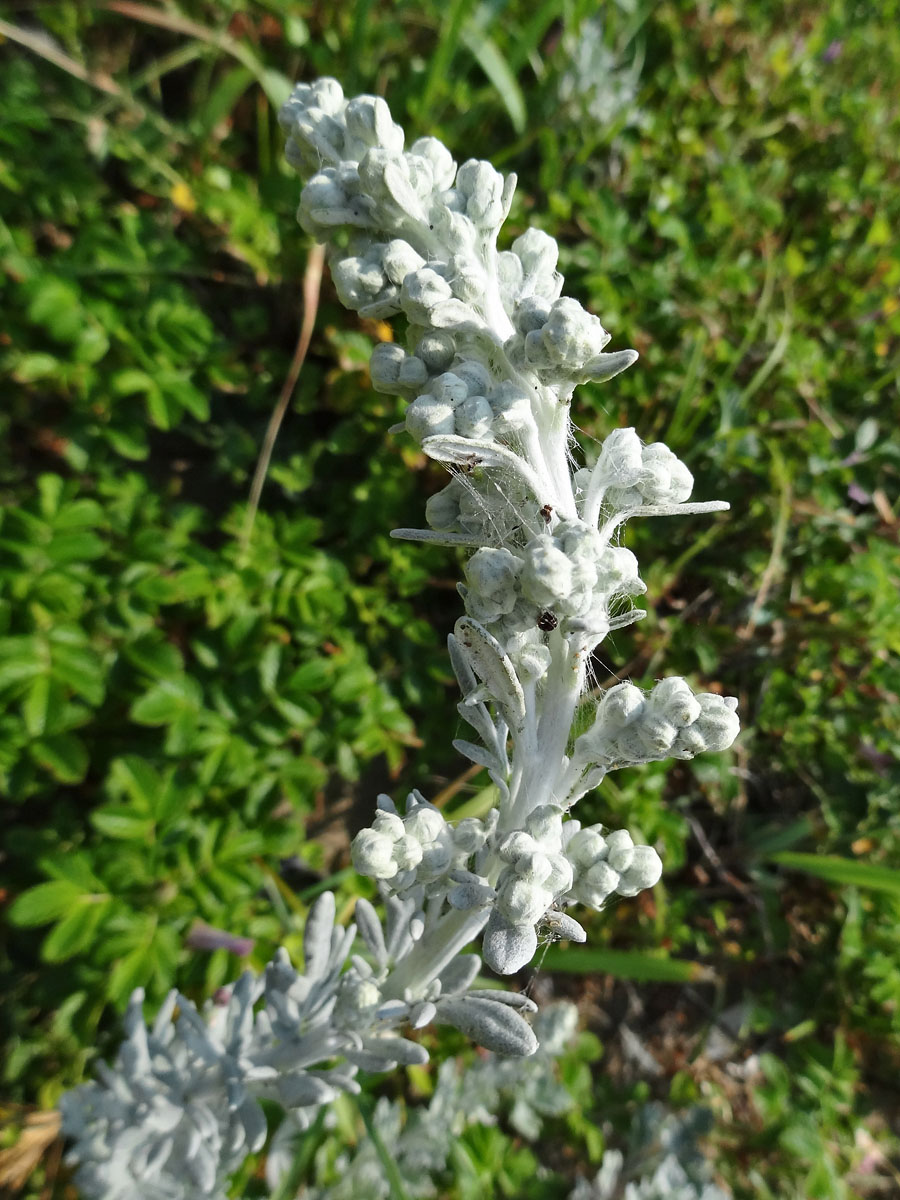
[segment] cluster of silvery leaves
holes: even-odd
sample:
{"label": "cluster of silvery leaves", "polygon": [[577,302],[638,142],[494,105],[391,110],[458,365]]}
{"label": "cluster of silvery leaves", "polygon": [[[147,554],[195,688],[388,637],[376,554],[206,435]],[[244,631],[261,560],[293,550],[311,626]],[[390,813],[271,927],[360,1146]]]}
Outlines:
{"label": "cluster of silvery leaves", "polygon": [[383,795],[374,822],[353,841],[353,864],[380,884],[385,906],[384,925],[367,901],[357,901],[355,927],[335,928],[333,896],[320,896],[307,921],[303,974],[280,952],[260,979],[246,974],[201,1013],[183,996],[173,994],[148,1031],[137,992],[127,1016],[127,1036],[114,1067],[63,1100],[63,1118],[82,1192],[105,1200],[222,1197],[229,1176],[267,1137],[260,1100],[277,1100],[298,1128],[340,1092],[356,1090],[355,1073],[426,1062],[428,1052],[407,1034],[433,1022],[451,1024],[485,1048],[511,1057],[532,1055],[539,1044],[524,1014],[536,1008],[524,995],[477,987],[481,958],[463,950],[481,935],[484,961],[499,974],[512,974],[531,961],[540,935],[583,941],[586,933],[566,909],[577,904],[600,910],[615,896],[632,896],[658,882],[662,866],[654,848],[636,844],[628,831],[580,825],[570,807],[615,768],[728,747],[739,730],[734,699],[694,693],[681,678],[665,679],[648,692],[623,682],[605,691],[578,737],[571,735],[593,651],[608,633],[644,616],[632,600],[644,591],[635,556],[616,542],[627,519],[717,511],[727,504],[687,502],[694,482],[686,466],[662,444],[643,445],[633,429],[617,429],[607,437],[590,469],[571,470],[569,401],[578,382],[610,379],[636,361],[635,351],[603,352],[611,335],[574,300],[562,297],[555,241],[531,228],[500,253],[495,243],[516,185],[484,162],[456,163],[440,141],[424,137],[408,148],[384,101],[367,95],[347,101],[336,81],[297,86],[281,113],[290,160],[306,179],[298,215],[305,230],[329,245],[331,272],[342,301],[365,317],[403,318],[407,345],[385,342],[372,353],[371,375],[374,386],[409,400],[403,429],[453,477],[425,508],[429,528],[396,530],[393,535],[470,549],[461,592],[466,611],[448,641],[462,696],[458,712],[474,733],[456,749],[489,772],[498,800],[488,817],[452,822],[416,791],[401,810]]}
{"label": "cluster of silvery leaves", "polygon": [[[559,1116],[573,1108],[573,1097],[558,1078],[557,1059],[573,1042],[577,1027],[577,1008],[567,1001],[548,1005],[533,1020],[540,1047],[527,1059],[509,1059],[488,1053],[464,1068],[454,1059],[441,1063],[429,1103],[408,1109],[402,1103],[381,1097],[373,1110],[371,1123],[383,1146],[387,1148],[406,1195],[417,1200],[437,1195],[455,1144],[467,1126],[496,1124],[502,1117],[522,1139],[537,1141],[546,1118]],[[336,1182],[309,1187],[303,1193],[306,1200],[386,1200],[395,1195],[373,1140],[365,1139],[352,1150],[344,1150],[325,1170]],[[268,1155],[265,1176],[274,1191],[294,1160],[297,1130],[289,1118],[278,1128]]]}
{"label": "cluster of silvery leaves", "polygon": [[[376,1136],[389,1153],[404,1193],[412,1200],[426,1200],[439,1194],[455,1144],[468,1126],[494,1125],[501,1119],[526,1142],[538,1142],[546,1119],[564,1115],[576,1102],[559,1078],[557,1059],[574,1043],[578,1021],[577,1008],[569,1002],[556,1002],[538,1012],[533,1023],[540,1047],[524,1061],[487,1054],[464,1067],[454,1060],[445,1061],[438,1070],[434,1091],[428,1103],[411,1109],[386,1097],[379,1098],[370,1120]],[[731,1200],[713,1181],[709,1163],[699,1148],[698,1139],[710,1130],[709,1110],[693,1108],[678,1116],[655,1103],[638,1110],[626,1150],[607,1149],[594,1180],[579,1179],[568,1200]],[[324,1164],[323,1173],[336,1182],[312,1185],[304,1191],[305,1200],[388,1200],[394,1193],[376,1145],[369,1137]],[[290,1117],[279,1126],[268,1153],[265,1178],[274,1192],[293,1163],[299,1131]],[[537,1165],[538,1178],[552,1179],[551,1169]]]}
{"label": "cluster of silvery leaves", "polygon": [[699,1139],[710,1131],[711,1119],[709,1110],[697,1106],[680,1115],[669,1112],[661,1104],[651,1103],[640,1110],[630,1132],[630,1144],[625,1153],[617,1149],[606,1150],[599,1171],[592,1181],[580,1180],[568,1200],[731,1200],[731,1195],[714,1182],[710,1165],[699,1146]]}

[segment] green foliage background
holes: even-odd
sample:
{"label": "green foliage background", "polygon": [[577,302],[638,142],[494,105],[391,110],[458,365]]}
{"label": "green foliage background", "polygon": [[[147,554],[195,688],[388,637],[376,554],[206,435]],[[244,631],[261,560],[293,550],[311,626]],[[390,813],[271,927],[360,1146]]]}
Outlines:
{"label": "green foliage background", "polygon": [[[187,948],[198,921],[254,941],[245,962],[260,967],[278,942],[295,950],[306,901],[335,874],[349,908],[358,885],[344,871],[348,838],[382,787],[440,790],[462,770],[446,738],[454,696],[441,644],[457,610],[450,554],[390,542],[390,527],[413,523],[442,478],[404,439],[386,435],[402,406],[371,391],[364,363],[384,329],[343,313],[326,278],[316,332],[285,422],[249,545],[240,539],[253,464],[297,341],[307,243],[293,220],[299,184],[283,163],[275,113],[293,81],[332,73],[353,91],[384,93],[411,137],[429,133],[521,177],[506,238],[534,221],[559,239],[567,284],[642,361],[612,384],[579,389],[575,413],[586,449],[618,423],[668,443],[695,472],[697,497],[730,499],[728,519],[637,525],[628,533],[649,587],[649,619],[611,645],[596,670],[648,684],[665,672],[740,695],[745,732],[733,754],[625,773],[584,804],[584,819],[623,824],[664,849],[667,872],[652,901],[627,902],[590,924],[595,959],[555,949],[553,986],[576,999],[607,1048],[590,1078],[571,1065],[580,1107],[559,1134],[568,1149],[542,1180],[527,1149],[499,1130],[475,1137],[446,1179],[446,1196],[555,1196],[648,1095],[710,1105],[717,1117],[712,1153],[736,1197],[852,1198],[896,1187],[897,1066],[900,1061],[900,893],[894,872],[900,848],[898,462],[900,15],[896,3],[749,3],[426,2],[109,4],[6,7],[0,17],[0,366],[6,379],[0,424],[0,773],[4,923],[0,936],[4,1108],[10,1145],[34,1105],[48,1107],[115,1046],[118,1014],[137,984],[154,1005],[174,983],[202,999],[242,968],[236,954]],[[615,1048],[625,1015],[662,1070],[644,1080]],[[743,1027],[724,1065],[706,1052],[709,1027],[742,1003]],[[52,1145],[22,1195],[72,1195]],[[448,801],[478,805],[476,777]]]}

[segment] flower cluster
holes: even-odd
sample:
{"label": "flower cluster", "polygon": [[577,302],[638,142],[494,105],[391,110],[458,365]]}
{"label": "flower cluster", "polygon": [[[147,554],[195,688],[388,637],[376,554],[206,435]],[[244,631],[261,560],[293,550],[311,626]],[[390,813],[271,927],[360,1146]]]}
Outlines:
{"label": "flower cluster", "polygon": [[480,547],[465,565],[467,610],[504,644],[514,636],[535,628],[547,633],[559,627],[563,635],[591,633],[599,640],[609,631],[614,602],[645,592],[645,586],[638,576],[638,563],[633,553],[624,547],[604,545],[597,530],[578,519],[556,523],[552,533],[542,533],[531,539],[517,555],[504,548]]}
{"label": "flower cluster", "polygon": [[732,744],[739,730],[736,699],[712,693],[694,694],[684,679],[670,676],[656,685],[648,695],[630,683],[622,683],[608,690],[599,705],[592,727],[575,742],[575,753],[596,762],[602,761],[618,765],[655,761],[670,757],[688,759],[701,752],[723,750]]}

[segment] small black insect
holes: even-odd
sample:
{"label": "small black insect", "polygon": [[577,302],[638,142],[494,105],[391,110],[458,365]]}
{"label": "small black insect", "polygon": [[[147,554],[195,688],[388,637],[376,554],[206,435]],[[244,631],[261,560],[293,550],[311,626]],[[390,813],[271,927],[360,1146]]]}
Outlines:
{"label": "small black insect", "polygon": [[552,516],[553,510],[552,506],[549,504],[544,504],[540,511],[540,515],[543,519],[545,523],[549,524]]}
{"label": "small black insect", "polygon": [[558,625],[558,619],[551,611],[547,610],[541,614],[537,622],[538,628],[545,632],[550,632],[556,629]]}

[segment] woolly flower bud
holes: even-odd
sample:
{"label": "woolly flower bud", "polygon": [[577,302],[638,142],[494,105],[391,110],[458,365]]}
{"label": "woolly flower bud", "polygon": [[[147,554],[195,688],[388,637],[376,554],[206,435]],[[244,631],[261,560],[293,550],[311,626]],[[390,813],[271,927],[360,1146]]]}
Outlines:
{"label": "woolly flower bud", "polygon": [[[529,296],[519,301],[516,306],[514,316],[514,324],[521,334],[526,335],[539,332],[548,320],[550,315],[550,304],[542,297]],[[534,345],[540,348],[540,343],[536,341]]]}
{"label": "woolly flower bud", "polygon": [[540,846],[530,834],[520,830],[512,832],[501,842],[498,853],[501,859],[511,863],[516,861],[525,854],[540,850]]}
{"label": "woolly flower bud", "polygon": [[338,988],[336,1014],[340,1023],[346,1023],[374,1012],[382,998],[378,987],[371,979],[363,979],[351,969],[341,978]]}
{"label": "woolly flower bud", "polygon": [[551,653],[548,647],[540,643],[529,643],[520,648],[510,652],[518,677],[523,684],[535,681],[543,677],[549,668],[551,660]]}
{"label": "woolly flower bud", "polygon": [[391,838],[368,827],[360,831],[353,840],[351,847],[351,855],[354,867],[362,875],[380,879],[389,879],[397,874],[398,867],[393,857],[393,842]]}
{"label": "woolly flower bud", "polygon": [[452,404],[442,400],[431,394],[427,393],[417,397],[407,408],[405,423],[408,433],[419,442],[430,436],[455,433],[454,409]]}
{"label": "woolly flower bud", "polygon": [[289,161],[305,173],[313,173],[322,161],[333,163],[339,161],[343,151],[345,125],[342,117],[346,104],[340,84],[334,79],[321,79],[310,85],[298,84],[279,113],[279,122],[288,135],[287,154]]}
{"label": "woolly flower bud", "polygon": [[430,497],[426,503],[425,512],[427,523],[435,530],[445,532],[453,532],[459,530],[460,506],[460,484],[454,479],[450,484]]}
{"label": "woolly flower bud", "polygon": [[554,805],[541,805],[532,810],[525,822],[526,831],[543,847],[558,850],[561,845],[562,821],[562,811]]}
{"label": "woolly flower bud", "polygon": [[606,502],[615,510],[638,507],[644,504],[669,504],[682,503],[689,499],[693,488],[693,477],[688,469],[664,443],[654,443],[642,449],[640,469],[636,475],[633,468],[616,476],[606,495]]}
{"label": "woolly flower bud", "polygon": [[552,608],[555,603],[569,595],[573,585],[571,561],[549,535],[540,535],[526,545],[521,580],[522,591],[526,597],[542,608]]}
{"label": "woolly flower bud", "polygon": [[643,467],[642,443],[633,428],[615,429],[604,441],[595,470],[599,471],[608,485],[620,488],[630,488],[640,480]]}
{"label": "woolly flower bud", "polygon": [[632,684],[624,682],[609,689],[601,700],[596,719],[597,724],[609,729],[620,729],[631,723],[643,710],[645,701],[642,691]]}
{"label": "woolly flower bud", "polygon": [[429,378],[425,363],[419,357],[407,354],[400,346],[390,342],[382,342],[375,346],[369,364],[370,377],[374,388],[378,391],[390,394],[409,392],[422,387]]}
{"label": "woolly flower bud", "polygon": [[538,365],[560,365],[569,370],[578,370],[590,359],[599,353],[609,340],[610,336],[597,318],[586,312],[578,302],[570,298],[562,298],[554,302],[547,320],[541,329],[527,335],[525,342],[526,358]]}
{"label": "woolly flower bud", "polygon": [[434,189],[440,191],[447,189],[452,185],[457,169],[456,164],[447,148],[437,139],[433,137],[423,137],[414,142],[409,151],[410,155],[428,162],[431,170]]}
{"label": "woolly flower bud", "polygon": [[431,268],[425,267],[405,277],[401,288],[400,303],[409,320],[422,325],[429,325],[431,309],[451,298],[452,292],[448,283]]}
{"label": "woolly flower bud", "polygon": [[368,95],[361,95],[349,101],[344,114],[346,129],[344,153],[346,158],[360,160],[371,147],[379,146],[396,155],[402,153],[404,142],[403,128],[393,122],[388,105],[382,98]]}
{"label": "woolly flower bud", "polygon": [[347,307],[361,312],[366,316],[383,317],[392,315],[398,311],[399,289],[388,281],[382,268],[381,247],[372,247],[364,257],[348,257],[337,259],[332,266],[332,276],[339,299]]}
{"label": "woolly flower bud", "polygon": [[690,497],[693,487],[693,477],[688,469],[664,443],[654,443],[645,448],[643,454],[643,471],[638,486],[646,502],[651,504],[664,503],[681,503]]}
{"label": "woolly flower bud", "polygon": [[464,818],[451,830],[453,841],[457,850],[467,855],[477,852],[484,846],[486,839],[486,833],[482,822],[476,818]]}
{"label": "woolly flower bud", "polygon": [[455,424],[457,433],[462,436],[483,441],[492,439],[492,432],[493,412],[489,403],[484,396],[471,396],[461,403],[455,411]]}
{"label": "woolly flower bud", "polygon": [[555,300],[562,282],[556,271],[559,251],[555,239],[537,228],[530,228],[513,242],[512,251],[521,261],[524,275],[523,288],[527,293],[541,295]]}
{"label": "woolly flower bud", "polygon": [[503,178],[489,163],[472,159],[463,164],[458,170],[454,188],[465,197],[465,213],[477,228],[491,230],[499,226],[504,216],[502,200],[504,183]]}
{"label": "woolly flower bud", "polygon": [[619,881],[618,873],[610,867],[608,863],[601,860],[591,866],[580,881],[576,884],[575,893],[576,897],[584,903],[593,908],[600,908],[606,900],[617,888]]}
{"label": "woolly flower bud", "polygon": [[407,814],[402,823],[406,833],[424,844],[433,842],[448,831],[447,823],[441,813],[435,809],[424,805],[420,805]]}
{"label": "woolly flower bud", "polygon": [[494,381],[490,373],[482,363],[474,359],[469,359],[456,364],[453,368],[453,375],[465,383],[469,396],[485,396],[492,386]]}
{"label": "woolly flower bud", "polygon": [[378,833],[389,837],[392,841],[396,841],[405,836],[406,830],[404,822],[396,813],[381,809],[376,814],[372,823],[372,828]]}
{"label": "woolly flower bud", "polygon": [[504,306],[507,312],[512,312],[521,294],[523,285],[523,272],[522,263],[516,255],[508,251],[497,254],[496,265],[496,271]]}
{"label": "woolly flower bud", "polygon": [[655,886],[662,874],[662,862],[656,851],[651,846],[634,846],[632,854],[631,863],[622,873],[616,889],[617,893],[624,897],[637,895],[639,892]]}
{"label": "woolly flower bud", "polygon": [[517,599],[516,583],[523,561],[504,549],[481,547],[468,561],[465,566],[466,578],[470,589],[469,606],[476,618],[483,621],[492,622],[513,611]]}
{"label": "woolly flower bud", "polygon": [[450,403],[455,407],[468,397],[470,391],[465,381],[453,372],[446,372],[433,380],[431,387],[432,392],[441,400]]}
{"label": "woolly flower bud", "polygon": [[594,862],[603,860],[609,851],[606,842],[601,832],[602,827],[598,825],[579,830],[570,838],[566,846],[566,854],[571,863],[577,868],[587,870]]}
{"label": "woolly flower bud", "polygon": [[740,731],[740,722],[736,710],[738,700],[734,697],[723,697],[707,692],[696,697],[702,711],[696,722],[706,744],[706,749],[716,751],[727,749],[734,741]]}
{"label": "woolly flower bud", "polygon": [[655,761],[671,756],[688,759],[705,750],[722,751],[732,744],[739,731],[740,723],[736,713],[737,699],[708,693],[694,696],[684,680],[677,677],[660,682],[647,698],[630,684],[622,684],[610,690],[601,702],[593,726],[576,741],[577,751],[582,757],[619,764]]}
{"label": "woolly flower bud", "polygon": [[438,331],[429,331],[424,334],[416,346],[416,354],[425,364],[429,370],[438,373],[446,370],[451,364],[455,354],[455,342],[451,334]]}
{"label": "woolly flower bud", "polygon": [[420,877],[424,876],[427,879],[433,879],[443,874],[451,864],[452,854],[452,844],[448,841],[434,841],[423,847],[423,852],[420,870]]}
{"label": "woolly flower bud", "polygon": [[606,860],[612,869],[620,873],[626,871],[631,865],[634,855],[634,843],[627,830],[618,830],[610,833],[606,839],[607,853]]}
{"label": "woolly flower bud", "polygon": [[529,851],[516,860],[513,865],[516,874],[525,881],[536,885],[543,885],[552,872],[552,866],[547,856],[538,851]]}
{"label": "woolly flower bud", "polygon": [[301,225],[309,234],[323,241],[331,237],[336,226],[347,225],[365,229],[370,227],[374,204],[370,197],[360,194],[358,177],[355,170],[344,165],[336,169],[328,168],[313,177],[301,193],[298,217]]}
{"label": "woolly flower bud", "polygon": [[497,906],[502,914],[513,924],[534,924],[547,910],[553,902],[553,894],[542,887],[512,874],[507,874],[498,887]]}
{"label": "woolly flower bud", "polygon": [[544,882],[544,887],[553,893],[554,897],[567,893],[572,887],[574,876],[574,869],[566,856],[560,853],[553,853],[546,856],[551,868],[550,872]]}
{"label": "woolly flower bud", "polygon": [[655,712],[664,717],[676,727],[688,726],[696,722],[702,711],[702,707],[685,680],[679,677],[669,677],[658,683],[652,692],[649,701]]}
{"label": "woolly flower bud", "polygon": [[401,239],[394,239],[383,248],[383,259],[384,271],[393,284],[400,285],[408,274],[420,270],[425,264],[425,260],[405,241]]}
{"label": "woolly flower bud", "polygon": [[394,845],[392,853],[399,872],[415,869],[422,862],[424,853],[422,843],[414,836],[403,836]]}
{"label": "woolly flower bud", "polygon": [[301,202],[306,209],[336,209],[346,207],[348,200],[347,194],[341,184],[337,172],[333,169],[328,169],[313,176],[305,186],[301,194]]}
{"label": "woolly flower bud", "polygon": [[624,547],[607,546],[596,564],[598,587],[606,594],[623,594],[633,595],[643,593],[646,589],[638,574],[639,568],[637,560],[633,552]]}

